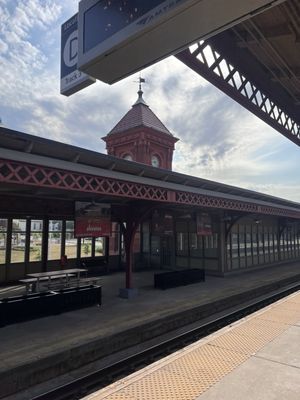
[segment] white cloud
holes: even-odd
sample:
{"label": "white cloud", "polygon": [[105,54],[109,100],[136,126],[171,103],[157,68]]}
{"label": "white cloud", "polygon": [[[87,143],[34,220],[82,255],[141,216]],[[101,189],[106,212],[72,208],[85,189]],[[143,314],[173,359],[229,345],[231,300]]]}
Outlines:
{"label": "white cloud", "polygon": [[2,55],[7,52],[8,48],[8,44],[4,42],[4,41],[0,39],[0,56],[2,53]]}

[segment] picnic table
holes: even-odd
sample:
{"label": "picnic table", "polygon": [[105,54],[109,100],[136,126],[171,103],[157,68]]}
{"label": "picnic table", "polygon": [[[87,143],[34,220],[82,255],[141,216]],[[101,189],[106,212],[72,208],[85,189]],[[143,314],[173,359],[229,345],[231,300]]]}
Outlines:
{"label": "picnic table", "polygon": [[26,292],[30,284],[35,286],[35,291],[38,292],[40,291],[40,282],[46,281],[49,285],[52,279],[60,279],[63,286],[68,286],[70,278],[75,276],[77,284],[80,280],[80,276],[82,272],[87,272],[87,269],[79,268],[74,268],[70,269],[60,270],[26,274],[28,275],[28,279],[23,279],[19,281],[26,285]]}

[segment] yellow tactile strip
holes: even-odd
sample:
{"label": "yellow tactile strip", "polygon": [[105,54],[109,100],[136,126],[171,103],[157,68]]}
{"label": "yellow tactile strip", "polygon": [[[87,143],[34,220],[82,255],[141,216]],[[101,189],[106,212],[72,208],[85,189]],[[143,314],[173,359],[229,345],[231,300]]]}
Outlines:
{"label": "yellow tactile strip", "polygon": [[165,358],[156,362],[141,370],[95,393],[84,398],[86,400],[192,400],[196,398],[249,358],[263,347],[285,331],[291,325],[300,321],[300,291],[285,299],[281,300],[230,326],[222,329],[218,332],[210,336],[184,348]]}

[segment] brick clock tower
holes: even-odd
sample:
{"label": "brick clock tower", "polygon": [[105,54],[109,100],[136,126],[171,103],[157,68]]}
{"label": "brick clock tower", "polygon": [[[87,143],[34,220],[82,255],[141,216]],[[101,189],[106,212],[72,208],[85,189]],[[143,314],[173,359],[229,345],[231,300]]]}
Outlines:
{"label": "brick clock tower", "polygon": [[145,81],[141,77],[137,100],[133,106],[108,134],[102,138],[106,142],[107,154],[128,160],[142,163],[165,169],[172,170],[172,163],[174,146],[178,139],[171,134],[171,133],[153,112],[145,102],[142,96],[141,83]]}

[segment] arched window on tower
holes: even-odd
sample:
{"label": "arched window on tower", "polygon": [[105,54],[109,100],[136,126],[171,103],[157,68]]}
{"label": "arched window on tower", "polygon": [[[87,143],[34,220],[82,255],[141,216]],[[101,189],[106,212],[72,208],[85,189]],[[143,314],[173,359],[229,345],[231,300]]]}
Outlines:
{"label": "arched window on tower", "polygon": [[122,158],[124,158],[124,159],[129,161],[133,161],[132,155],[127,153],[125,155],[124,154]]}

